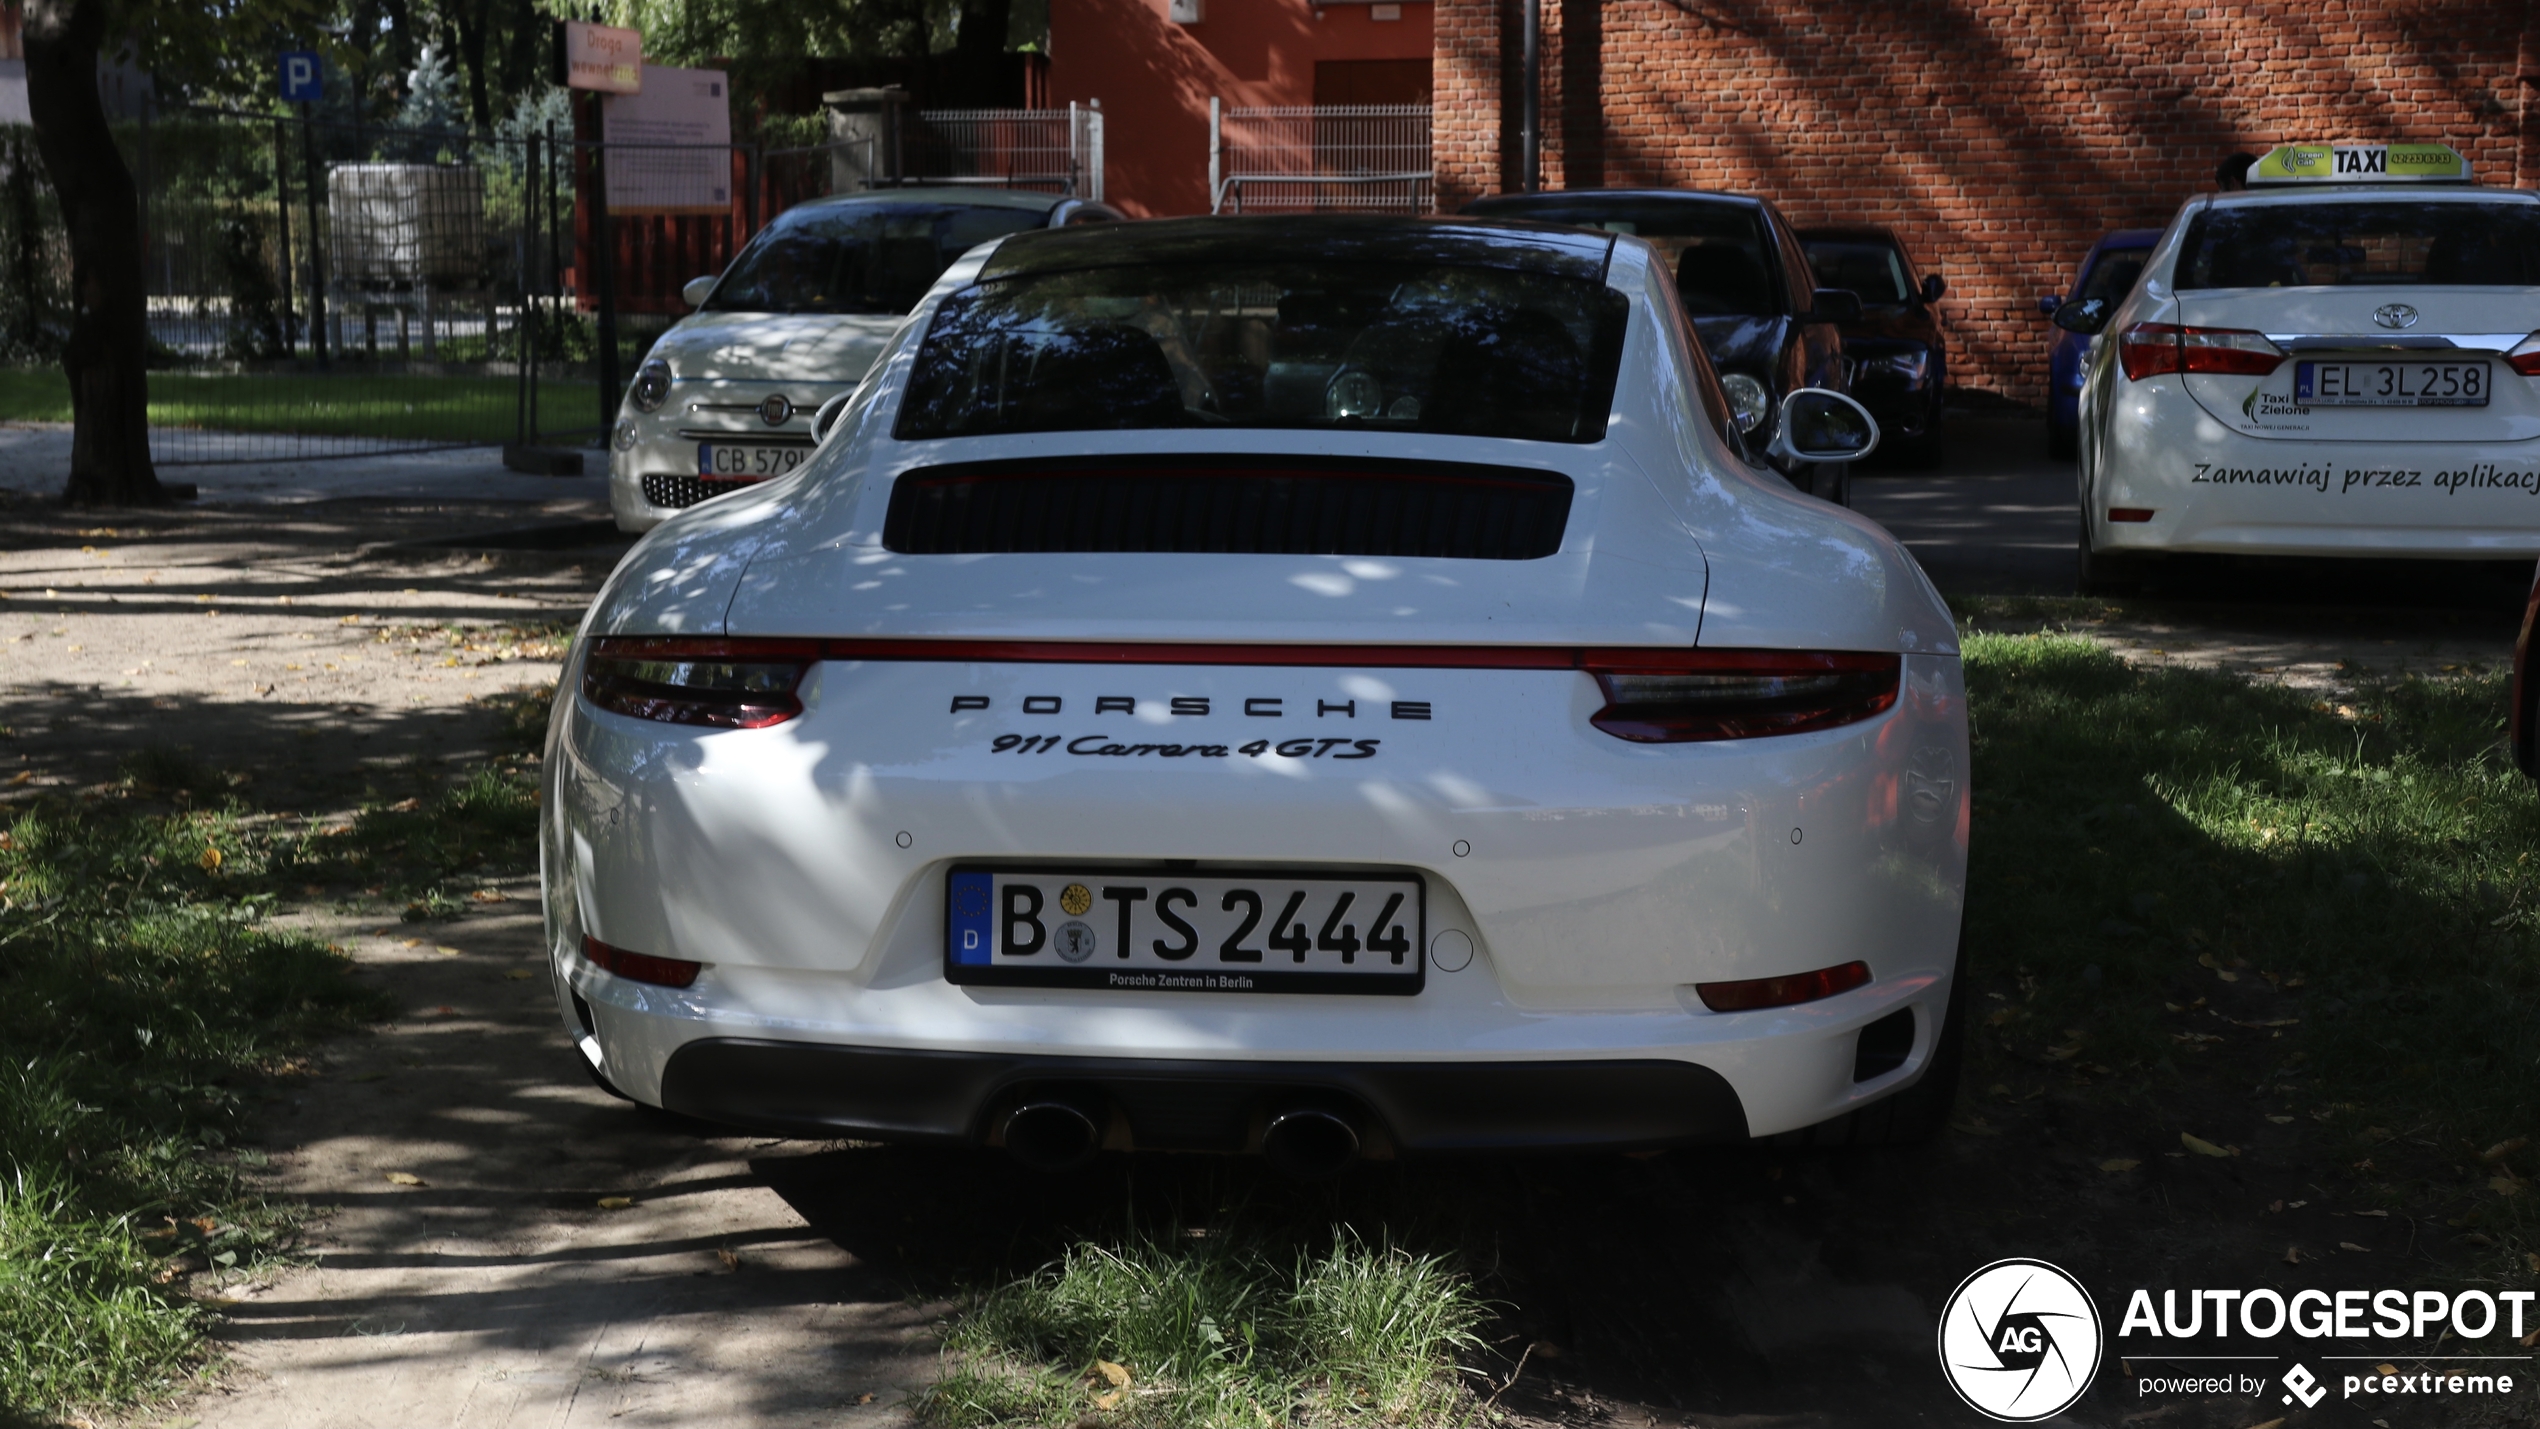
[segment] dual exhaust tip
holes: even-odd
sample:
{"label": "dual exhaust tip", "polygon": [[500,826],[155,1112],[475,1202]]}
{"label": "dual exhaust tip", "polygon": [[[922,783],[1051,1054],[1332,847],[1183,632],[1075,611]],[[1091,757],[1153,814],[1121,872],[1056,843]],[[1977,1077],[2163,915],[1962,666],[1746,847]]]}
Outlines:
{"label": "dual exhaust tip", "polygon": [[[1085,1094],[1028,1092],[1003,1121],[1003,1141],[1008,1152],[1027,1167],[1050,1173],[1086,1166],[1101,1148],[1109,1120],[1109,1106],[1100,1098]],[[1362,1144],[1356,1118],[1330,1106],[1296,1103],[1273,1107],[1265,1123],[1261,1143],[1261,1154],[1283,1174],[1296,1179],[1318,1179],[1334,1175],[1358,1158]]]}

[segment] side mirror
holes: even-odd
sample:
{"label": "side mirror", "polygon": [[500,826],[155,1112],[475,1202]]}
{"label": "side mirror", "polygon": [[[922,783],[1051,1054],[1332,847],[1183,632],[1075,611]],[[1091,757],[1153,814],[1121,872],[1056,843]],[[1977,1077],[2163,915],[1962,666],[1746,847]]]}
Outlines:
{"label": "side mirror", "polygon": [[1876,421],[1862,405],[1846,395],[1821,388],[1803,388],[1788,395],[1781,404],[1779,421],[1766,453],[1783,461],[1812,462],[1849,462],[1863,458],[1876,449],[1880,434]]}
{"label": "side mirror", "polygon": [[2051,316],[2062,304],[2063,300],[2059,294],[2041,294],[2037,299],[2037,307],[2040,312]]}
{"label": "side mirror", "polygon": [[853,397],[855,388],[826,399],[816,411],[810,423],[811,435],[816,447],[823,443],[845,407]]}
{"label": "side mirror", "polygon": [[691,309],[701,308],[720,279],[716,275],[694,277],[682,286],[681,293],[682,301]]}
{"label": "side mirror", "polygon": [[1927,305],[1938,301],[1946,291],[1946,284],[1943,278],[1936,273],[1926,275],[1922,282],[1920,291],[1923,302]]}
{"label": "side mirror", "polygon": [[2058,328],[2086,335],[2095,335],[2102,330],[2113,313],[2114,304],[2103,298],[2090,298],[2062,304],[2055,309],[2052,320]]}
{"label": "side mirror", "polygon": [[1812,309],[1805,319],[1809,322],[1843,324],[1856,323],[1862,318],[1862,304],[1857,294],[1851,290],[1820,288],[1814,290],[1812,296]]}

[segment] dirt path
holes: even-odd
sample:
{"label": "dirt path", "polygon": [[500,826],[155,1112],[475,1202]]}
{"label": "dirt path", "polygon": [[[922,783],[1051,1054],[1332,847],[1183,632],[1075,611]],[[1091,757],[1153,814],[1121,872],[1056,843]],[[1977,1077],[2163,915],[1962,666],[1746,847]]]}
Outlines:
{"label": "dirt path", "polygon": [[[1760,1149],[1654,1159],[1475,1160],[1371,1167],[1331,1187],[1298,1188],[1204,1158],[1144,1158],[1061,1183],[1021,1177],[998,1158],[737,1138],[613,1101],[578,1077],[540,975],[532,877],[517,870],[460,918],[410,925],[377,901],[284,910],[345,947],[399,1010],[372,1034],[338,1042],[261,1127],[270,1188],[317,1208],[301,1267],[226,1290],[219,1387],[137,1422],[210,1426],[718,1424],[899,1424],[936,1367],[930,1327],[958,1284],[1027,1268],[1067,1232],[1115,1223],[1122,1210],[1245,1200],[1458,1240],[1512,1310],[1504,1357],[1529,1356],[1502,1403],[1527,1423],[1823,1426],[1965,1422],[1930,1366],[1931,1317],[1956,1278],[1999,1254],[2047,1255],[2109,1285],[2264,1275],[2290,1242],[2365,1245],[2390,1260],[2424,1252],[2403,1220],[2351,1221],[2307,1185],[2322,1174],[2303,1127],[2272,1128],[2250,1092],[2218,1100],[2201,1126],[2253,1123],[2245,1156],[2217,1163],[2180,1155],[2176,1127],[2135,1125],[2062,1092],[2048,1071],[1968,1088],[1957,1132],[1919,1152],[1796,1156]],[[571,623],[604,572],[605,557],[535,561],[356,550],[526,522],[588,518],[590,509],[374,503],[86,520],[20,505],[0,544],[0,801],[100,786],[135,749],[174,744],[246,776],[257,803],[318,812],[351,807],[370,786],[462,774],[493,746],[483,696],[552,680],[555,623]],[[2499,659],[2511,631],[2417,615],[2288,624],[2179,615],[2114,620],[2098,633],[2134,658],[2197,660],[2324,680],[2384,649],[2434,665]],[[2162,1425],[2242,1424],[2182,1405]],[[2263,1079],[2261,1046],[2217,1086]]]}

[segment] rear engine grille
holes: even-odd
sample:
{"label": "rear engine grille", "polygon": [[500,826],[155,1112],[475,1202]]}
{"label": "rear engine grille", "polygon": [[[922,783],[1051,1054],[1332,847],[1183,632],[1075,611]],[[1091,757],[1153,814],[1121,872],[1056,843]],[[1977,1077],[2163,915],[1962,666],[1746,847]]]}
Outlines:
{"label": "rear engine grille", "polygon": [[897,478],[883,530],[886,548],[904,554],[1103,552],[1310,554],[1517,560],[1550,556],[1561,542],[1573,493],[1571,478],[1553,472],[1458,463],[1342,458],[1257,458],[1208,456],[1003,461],[918,468]]}
{"label": "rear engine grille", "polygon": [[653,506],[665,508],[684,508],[757,482],[760,478],[711,480],[690,476],[655,472],[642,475],[641,486],[646,501]]}

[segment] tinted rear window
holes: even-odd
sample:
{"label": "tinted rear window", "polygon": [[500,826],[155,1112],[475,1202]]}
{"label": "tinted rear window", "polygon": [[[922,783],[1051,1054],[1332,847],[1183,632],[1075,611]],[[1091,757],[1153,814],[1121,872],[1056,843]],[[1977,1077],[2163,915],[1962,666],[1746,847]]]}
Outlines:
{"label": "tinted rear window", "polygon": [[1767,232],[1760,211],[1746,204],[1696,201],[1554,200],[1473,204],[1469,213],[1568,224],[1641,237],[1658,247],[1676,273],[1679,292],[1688,313],[1696,317],[1776,315],[1784,310],[1779,286],[1773,279]]}
{"label": "tinted rear window", "polygon": [[797,208],[779,217],[744,250],[704,307],[710,311],[895,315],[912,310],[936,280],[965,250],[989,239],[1039,227],[1044,216],[1027,209],[976,207],[935,203],[875,204]]}
{"label": "tinted rear window", "polygon": [[1614,388],[1629,302],[1600,283],[1546,274],[1413,262],[1334,264],[1253,262],[1096,268],[1028,274],[981,283],[949,297],[935,315],[917,358],[895,431],[904,440],[1025,432],[1215,427],[1419,432],[1573,442],[1601,440]]}
{"label": "tinted rear window", "polygon": [[1819,286],[1855,291],[1863,303],[1894,305],[1909,302],[1910,293],[1902,258],[1891,245],[1868,241],[1803,240],[1803,246]]}
{"label": "tinted rear window", "polygon": [[2176,271],[2181,289],[2313,286],[2540,285],[2540,206],[2527,204],[2387,201],[2272,205],[2210,209],[2191,222]]}
{"label": "tinted rear window", "polygon": [[2104,299],[2112,305],[2121,301],[2131,293],[2150,255],[2150,249],[2118,249],[2103,252],[2085,275],[2077,293],[2077,300]]}

